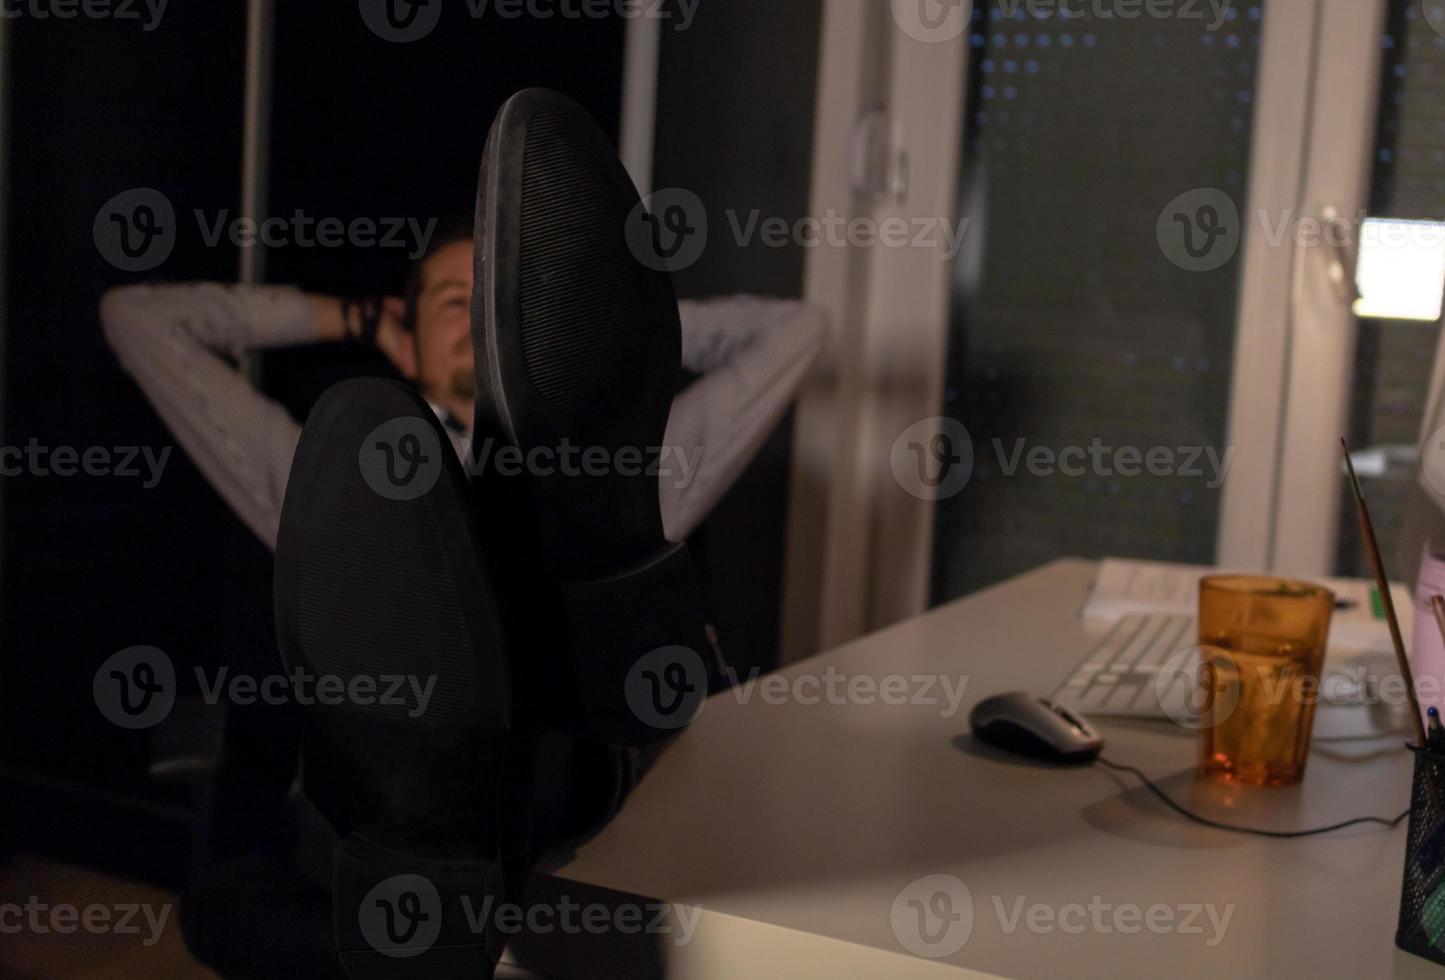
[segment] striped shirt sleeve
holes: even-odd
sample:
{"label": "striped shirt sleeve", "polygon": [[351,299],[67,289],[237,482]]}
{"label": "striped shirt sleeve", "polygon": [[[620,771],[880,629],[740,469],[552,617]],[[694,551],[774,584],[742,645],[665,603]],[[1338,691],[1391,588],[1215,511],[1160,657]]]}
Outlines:
{"label": "striped shirt sleeve", "polygon": [[110,290],[101,299],[100,313],[104,336],[181,447],[242,522],[274,550],[285,489],[301,428],[282,407],[259,391],[233,362],[247,351],[312,342],[318,339],[309,304],[299,289],[234,286],[204,283],[177,285],[139,285]]}
{"label": "striped shirt sleeve", "polygon": [[797,302],[742,296],[681,304],[684,367],[703,376],[680,394],[674,402],[664,442],[669,458],[663,461],[660,490],[664,530],[669,540],[681,541],[690,536],[747,468],[787,410],[826,343],[826,317],[820,309]]}
{"label": "striped shirt sleeve", "polygon": [[[101,302],[102,328],[123,367],[132,375],[184,451],[242,521],[273,549],[300,427],[281,406],[256,389],[232,362],[247,351],[312,342],[318,339],[306,296],[294,288],[205,284],[128,286],[107,292]],[[786,411],[825,342],[824,314],[799,302],[733,297],[681,304],[684,367],[702,376],[674,400],[664,441],[669,457],[662,461],[660,492],[664,530],[670,540],[686,540],[739,478]]]}

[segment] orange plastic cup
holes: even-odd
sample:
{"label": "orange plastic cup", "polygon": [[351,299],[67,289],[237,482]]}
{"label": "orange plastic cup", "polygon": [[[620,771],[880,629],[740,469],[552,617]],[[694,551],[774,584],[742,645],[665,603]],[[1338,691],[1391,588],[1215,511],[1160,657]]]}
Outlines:
{"label": "orange plastic cup", "polygon": [[1206,687],[1205,714],[1201,719],[1202,747],[1201,773],[1211,778],[1249,785],[1285,786],[1301,782],[1305,771],[1335,595],[1325,587],[1292,580],[1257,576],[1215,576],[1201,581],[1199,625],[1202,664],[1201,681]]}

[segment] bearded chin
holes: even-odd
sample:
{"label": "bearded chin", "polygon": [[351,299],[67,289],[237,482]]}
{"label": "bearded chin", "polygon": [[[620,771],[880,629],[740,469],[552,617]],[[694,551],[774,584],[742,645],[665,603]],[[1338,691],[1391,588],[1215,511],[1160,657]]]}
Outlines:
{"label": "bearded chin", "polygon": [[471,368],[457,370],[452,376],[448,389],[452,398],[474,402],[476,395],[476,384],[475,373]]}

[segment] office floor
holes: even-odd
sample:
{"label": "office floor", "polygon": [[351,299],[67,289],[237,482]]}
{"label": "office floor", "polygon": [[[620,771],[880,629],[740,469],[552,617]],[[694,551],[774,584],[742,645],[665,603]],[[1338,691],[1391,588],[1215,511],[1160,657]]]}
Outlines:
{"label": "office floor", "polygon": [[127,980],[142,975],[154,980],[214,980],[215,975],[191,959],[184,947],[175,918],[175,896],[153,887],[132,883],[93,872],[22,855],[0,870],[0,905],[14,903],[25,906],[34,896],[52,907],[68,904],[81,909],[96,905],[122,910],[130,906],[150,906],[158,919],[167,905],[171,908],[152,946],[143,945],[150,932],[142,917],[137,919],[141,934],[89,931],[80,927],[70,934],[40,933],[24,927],[17,935],[6,934],[0,945],[0,980],[50,980],[54,978],[84,978],[88,980]]}
{"label": "office floor", "polygon": [[[79,909],[97,905],[117,911],[132,906],[149,906],[158,920],[167,906],[171,908],[154,944],[143,944],[151,932],[143,917],[136,917],[140,935],[89,931],[79,928],[68,934],[41,934],[23,927],[18,934],[5,933],[0,945],[0,980],[132,980],[139,975],[151,980],[219,980],[218,976],[192,959],[186,950],[176,921],[177,897],[163,890],[75,867],[60,864],[23,854],[0,868],[0,905],[17,904],[23,907],[34,897],[51,906],[72,905]],[[503,966],[496,974],[498,980],[546,980],[538,975]],[[0,925],[13,927],[13,915]]]}

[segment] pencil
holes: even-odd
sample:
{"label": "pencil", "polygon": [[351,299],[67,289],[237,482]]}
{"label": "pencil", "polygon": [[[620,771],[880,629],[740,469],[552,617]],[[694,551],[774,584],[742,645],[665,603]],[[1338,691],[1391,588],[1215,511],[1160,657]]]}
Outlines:
{"label": "pencil", "polygon": [[1411,717],[1418,746],[1423,749],[1428,743],[1411,668],[1405,649],[1388,582],[1373,526],[1359,481],[1353,465],[1347,440],[1340,439],[1356,504],[1357,515],[1375,577],[1382,605],[1384,609],[1399,668],[1403,677],[1412,710]]}
{"label": "pencil", "polygon": [[1442,638],[1442,642],[1445,642],[1445,598],[1438,594],[1432,596],[1430,604],[1433,611],[1438,629]]}

